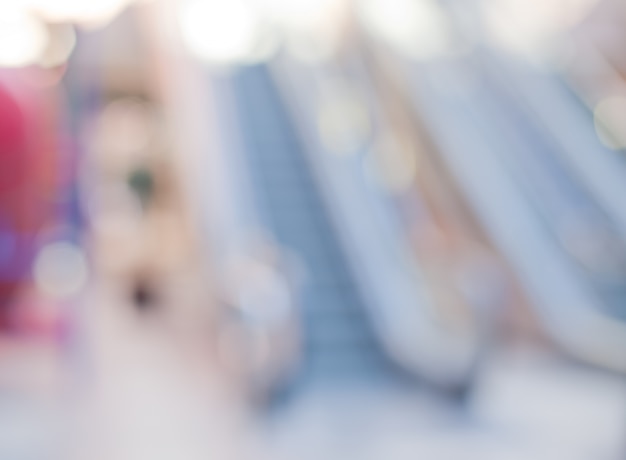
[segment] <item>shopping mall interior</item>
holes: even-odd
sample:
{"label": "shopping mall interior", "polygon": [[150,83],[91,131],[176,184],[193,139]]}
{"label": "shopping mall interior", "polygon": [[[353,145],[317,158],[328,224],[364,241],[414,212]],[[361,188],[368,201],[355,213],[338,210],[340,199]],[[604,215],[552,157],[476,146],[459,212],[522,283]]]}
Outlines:
{"label": "shopping mall interior", "polygon": [[618,460],[626,457],[626,2],[613,0],[0,0],[0,460]]}

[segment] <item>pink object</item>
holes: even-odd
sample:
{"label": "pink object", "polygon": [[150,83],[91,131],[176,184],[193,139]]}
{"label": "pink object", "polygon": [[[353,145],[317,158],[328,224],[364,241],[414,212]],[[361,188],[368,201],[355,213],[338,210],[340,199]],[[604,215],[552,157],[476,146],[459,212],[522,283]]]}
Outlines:
{"label": "pink object", "polygon": [[9,325],[9,306],[15,294],[24,282],[30,278],[30,270],[35,249],[36,238],[43,225],[52,221],[55,197],[58,189],[58,157],[56,121],[50,91],[32,85],[28,77],[39,70],[27,69],[0,73],[0,331]]}

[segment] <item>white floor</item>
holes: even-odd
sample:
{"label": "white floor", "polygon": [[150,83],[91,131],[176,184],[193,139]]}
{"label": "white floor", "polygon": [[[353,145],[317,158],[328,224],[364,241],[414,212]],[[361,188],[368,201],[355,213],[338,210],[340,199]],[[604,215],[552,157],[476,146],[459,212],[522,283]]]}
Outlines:
{"label": "white floor", "polygon": [[620,379],[533,355],[520,357],[507,355],[496,360],[485,369],[477,383],[476,391],[464,407],[458,407],[431,390],[389,385],[376,386],[311,388],[282,418],[276,418],[267,432],[269,458],[285,460],[318,459],[408,460],[413,459],[513,460],[522,459],[542,460],[613,459],[624,458],[626,439],[626,386]]}
{"label": "white floor", "polygon": [[192,322],[173,324],[159,315],[140,315],[111,298],[95,304],[84,355],[58,353],[48,344],[6,342],[0,346],[0,460],[191,460],[200,459],[255,460],[412,460],[421,459],[444,460],[614,460],[626,457],[626,380],[537,353],[500,354],[481,370],[473,395],[463,408],[455,405],[440,394],[424,387],[385,383],[328,384],[306,387],[290,404],[264,418],[252,414],[243,402],[242,390],[234,379],[225,377],[216,364],[205,329]]}

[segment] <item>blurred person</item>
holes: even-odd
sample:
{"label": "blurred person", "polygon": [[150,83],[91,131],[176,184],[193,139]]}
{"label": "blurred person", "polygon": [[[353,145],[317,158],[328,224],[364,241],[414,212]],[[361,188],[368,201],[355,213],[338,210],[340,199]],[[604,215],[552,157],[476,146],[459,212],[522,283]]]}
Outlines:
{"label": "blurred person", "polygon": [[123,96],[111,98],[103,107],[97,118],[95,135],[91,142],[92,158],[84,191],[89,197],[89,210],[91,214],[94,263],[99,274],[124,290],[129,302],[141,312],[153,311],[168,303],[177,280],[189,279],[195,262],[193,232],[188,224],[184,205],[170,152],[170,147],[161,118],[161,108],[148,97],[135,92]]}

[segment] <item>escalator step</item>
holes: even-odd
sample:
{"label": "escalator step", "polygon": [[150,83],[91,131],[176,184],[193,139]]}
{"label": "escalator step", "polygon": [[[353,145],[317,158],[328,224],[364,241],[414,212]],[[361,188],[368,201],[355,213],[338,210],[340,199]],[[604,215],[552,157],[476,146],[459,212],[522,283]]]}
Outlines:
{"label": "escalator step", "polygon": [[305,333],[306,367],[310,375],[367,375],[386,372],[387,362],[369,321],[366,308],[360,297],[341,247],[313,179],[303,151],[285,108],[265,67],[261,65],[241,70],[232,78],[251,177],[260,204],[266,211],[268,224],[278,241],[299,256],[305,269],[306,283],[301,292],[303,328]]}

